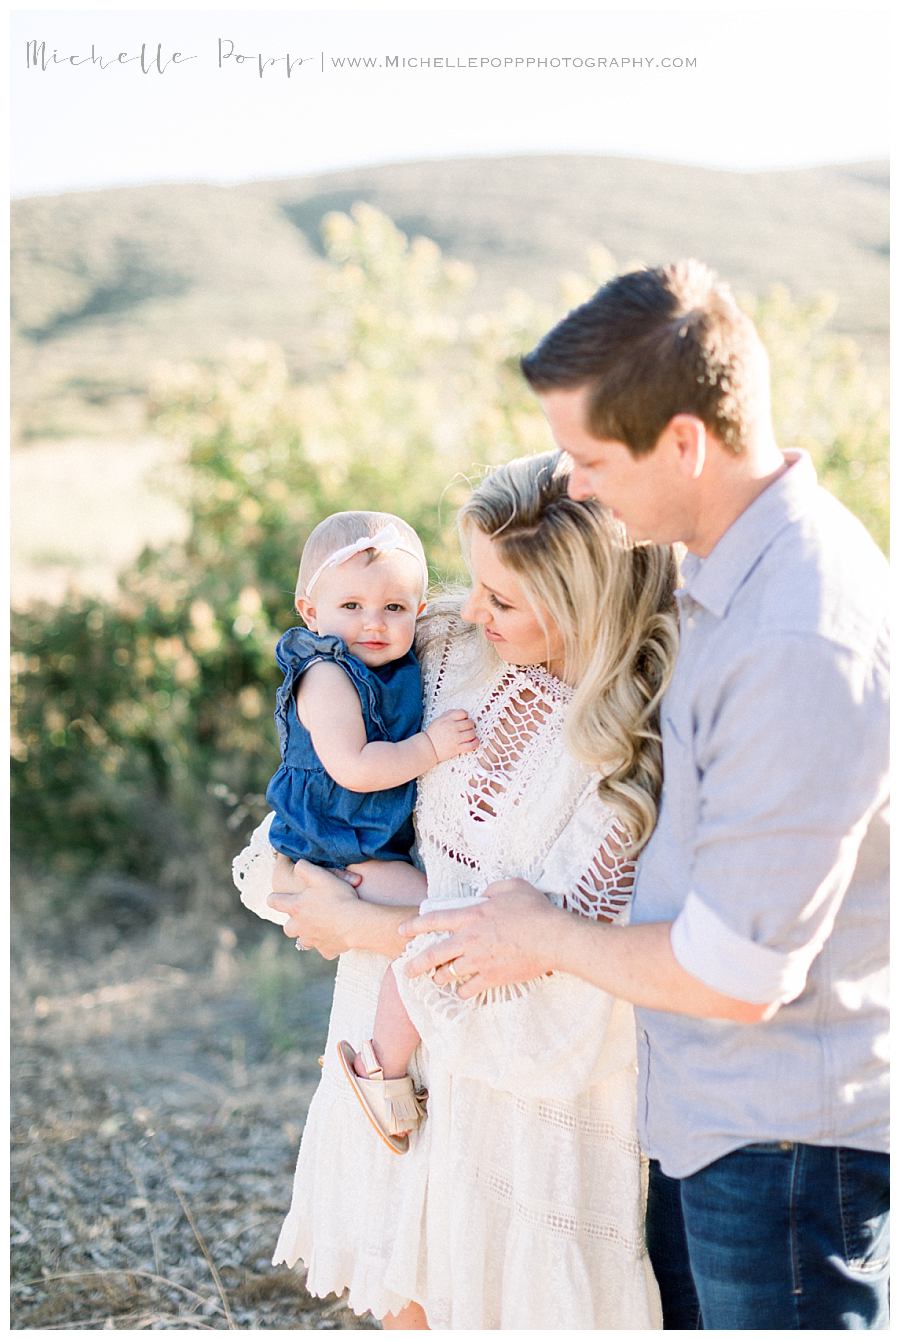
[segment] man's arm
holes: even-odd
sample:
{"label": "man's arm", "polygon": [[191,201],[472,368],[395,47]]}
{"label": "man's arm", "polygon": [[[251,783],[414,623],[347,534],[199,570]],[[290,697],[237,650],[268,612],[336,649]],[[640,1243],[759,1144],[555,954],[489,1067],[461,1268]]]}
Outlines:
{"label": "man's arm", "polygon": [[565,971],[629,1002],[652,1009],[751,1024],[773,1016],[778,1004],[755,1004],[725,996],[683,970],[671,950],[670,924],[659,923],[642,926],[620,926],[584,918],[551,906],[545,895],[521,879],[495,883],[486,892],[487,901],[470,909],[423,914],[403,923],[401,933],[409,937],[429,931],[450,931],[452,935],[417,956],[407,968],[412,977],[436,970],[435,979],[442,984],[454,979],[444,965],[452,962],[457,980],[467,978],[458,988],[460,998],[470,998],[489,988],[536,977],[552,971]]}
{"label": "man's arm", "polygon": [[622,927],[591,923],[554,909],[522,880],[493,886],[489,902],[462,913],[430,914],[405,925],[404,931],[447,930],[456,932],[410,965],[421,972],[452,960],[457,975],[474,974],[460,993],[467,994],[555,969],[570,972],[628,1001],[648,1008],[745,1023],[764,1021],[803,990],[809,968],[828,938],[855,865],[860,843],[876,810],[883,804],[888,771],[885,683],[851,652],[834,647],[819,637],[780,635],[754,642],[719,703],[710,704],[711,727],[697,742],[700,775],[696,830],[683,907],[674,922]]}

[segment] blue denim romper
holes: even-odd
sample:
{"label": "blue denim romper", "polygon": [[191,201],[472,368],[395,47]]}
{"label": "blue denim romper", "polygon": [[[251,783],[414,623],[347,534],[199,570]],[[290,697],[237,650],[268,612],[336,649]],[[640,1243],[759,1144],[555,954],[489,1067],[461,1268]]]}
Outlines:
{"label": "blue denim romper", "polygon": [[343,640],[335,636],[319,636],[298,625],[283,634],[276,647],[276,659],[285,676],[276,698],[275,718],[283,763],[269,783],[265,798],[275,813],[269,835],[272,847],[288,856],[326,866],[342,866],[367,860],[409,860],[414,837],[412,819],[416,791],[415,782],[372,793],[351,792],[337,784],[326,771],[314,750],[310,734],[297,718],[295,696],[299,679],[311,665],[323,660],[335,661],[350,678],[358,694],[368,741],[400,741],[416,734],[422,725],[423,695],[421,672],[413,652],[382,667],[370,668],[349,653]]}

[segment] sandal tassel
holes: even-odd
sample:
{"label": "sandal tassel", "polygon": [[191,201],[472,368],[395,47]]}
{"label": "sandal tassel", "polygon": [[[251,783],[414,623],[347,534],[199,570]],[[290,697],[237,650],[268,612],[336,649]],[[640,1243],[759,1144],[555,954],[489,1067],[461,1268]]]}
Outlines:
{"label": "sandal tassel", "polygon": [[387,1118],[391,1134],[398,1134],[405,1133],[417,1126],[422,1118],[423,1111],[412,1091],[386,1098]]}

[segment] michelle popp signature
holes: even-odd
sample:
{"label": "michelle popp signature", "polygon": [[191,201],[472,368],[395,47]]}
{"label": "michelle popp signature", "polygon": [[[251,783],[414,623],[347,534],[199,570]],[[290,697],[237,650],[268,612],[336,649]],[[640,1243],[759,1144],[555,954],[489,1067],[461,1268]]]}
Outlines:
{"label": "michelle popp signature", "polygon": [[[202,58],[200,53],[189,54],[166,48],[163,43],[143,42],[138,50],[98,51],[96,43],[91,43],[90,50],[72,53],[61,52],[43,40],[32,39],[26,42],[26,68],[45,72],[49,69],[62,66],[74,68],[87,66],[102,70],[118,67],[134,66],[144,75],[165,73],[171,68]],[[215,57],[217,69],[239,69],[246,67],[262,79],[271,69],[290,78],[295,70],[315,60],[313,56],[293,56],[289,51],[272,55],[262,51],[244,52],[238,50],[234,41],[219,37],[216,44]]]}

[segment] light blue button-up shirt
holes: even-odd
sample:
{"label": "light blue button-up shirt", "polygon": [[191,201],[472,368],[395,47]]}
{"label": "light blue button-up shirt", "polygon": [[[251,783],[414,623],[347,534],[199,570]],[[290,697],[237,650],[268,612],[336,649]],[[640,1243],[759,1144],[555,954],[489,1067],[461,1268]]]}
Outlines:
{"label": "light blue button-up shirt", "polygon": [[772,1020],[754,1026],[638,1009],[639,1117],[643,1147],[671,1176],[686,1176],[747,1142],[782,1140],[880,1150],[887,1148],[888,756],[888,566],[860,523],[819,485],[808,457],[794,452],[791,465],[733,524],[704,561],[688,556],[680,594],[681,649],[661,710],[665,780],[658,826],[640,861],[631,923],[672,922],[672,951],[685,970],[725,995],[752,1002],[784,1002]]}

